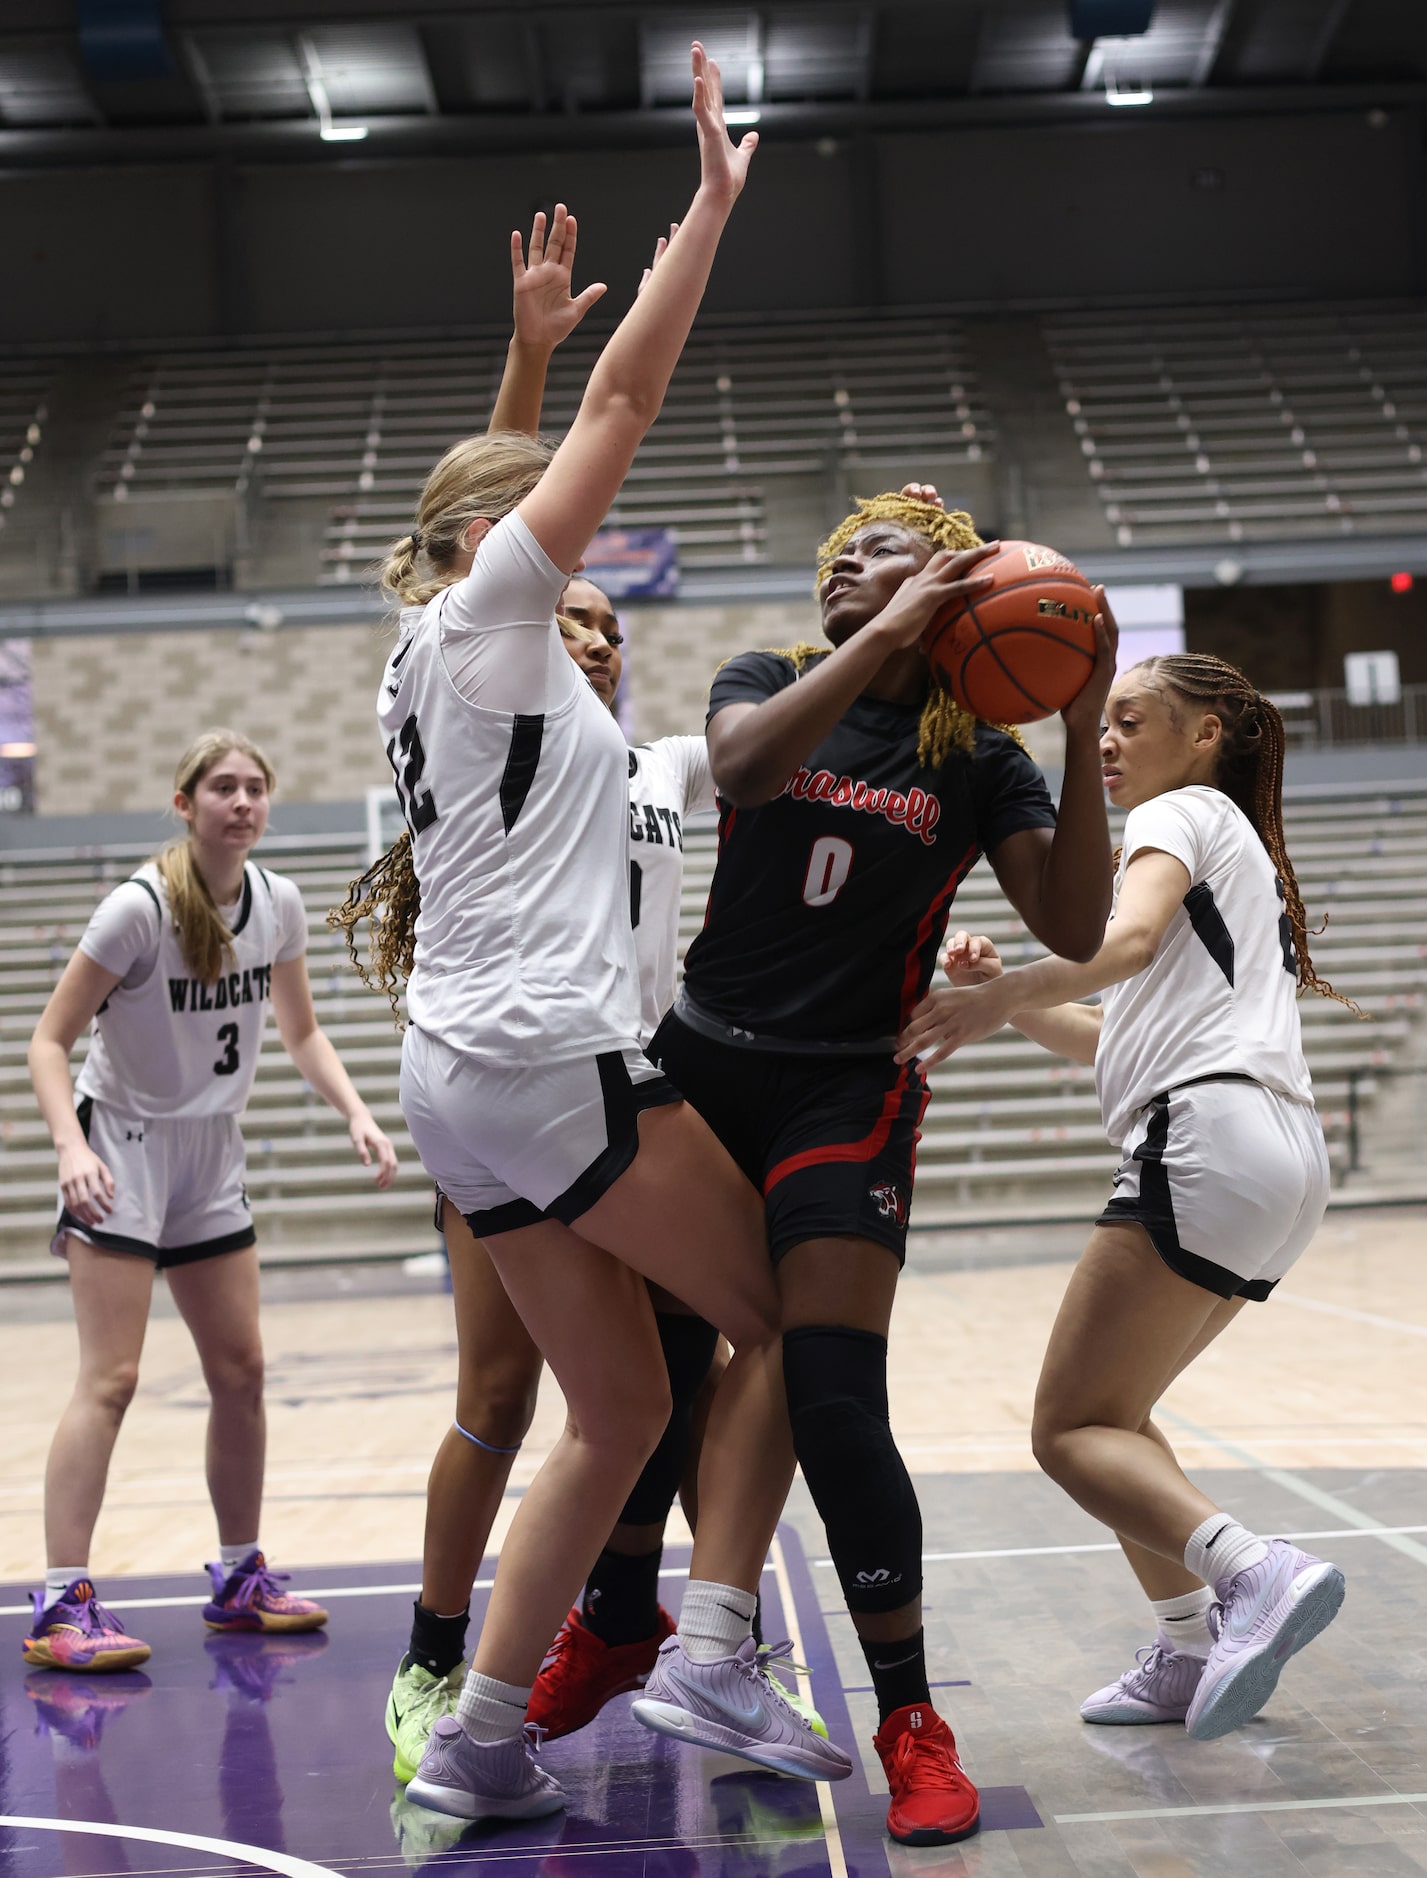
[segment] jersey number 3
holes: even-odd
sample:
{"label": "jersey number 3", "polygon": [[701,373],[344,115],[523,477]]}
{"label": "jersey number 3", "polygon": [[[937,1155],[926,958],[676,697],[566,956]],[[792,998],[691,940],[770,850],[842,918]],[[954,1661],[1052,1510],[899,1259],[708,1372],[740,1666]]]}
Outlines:
{"label": "jersey number 3", "polygon": [[851,842],[831,836],[815,840],[811,850],[802,895],[805,904],[811,907],[822,907],[832,904],[848,879],[852,864],[854,852]]}
{"label": "jersey number 3", "polygon": [[386,754],[394,772],[398,801],[412,836],[431,826],[438,818],[438,810],[430,788],[422,788],[421,782],[426,762],[426,755],[419,733],[416,716],[412,714],[404,721],[398,734],[386,745]]}
{"label": "jersey number 3", "polygon": [[231,1022],[218,1027],[217,1042],[224,1046],[224,1055],[213,1064],[213,1073],[222,1076],[235,1074],[239,1067],[239,1026]]}

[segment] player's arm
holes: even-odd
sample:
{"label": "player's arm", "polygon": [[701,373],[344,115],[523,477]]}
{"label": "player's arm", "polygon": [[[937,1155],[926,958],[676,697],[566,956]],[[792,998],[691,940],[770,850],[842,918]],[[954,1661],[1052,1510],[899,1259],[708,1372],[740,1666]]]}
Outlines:
{"label": "player's arm", "polygon": [[[1007,1021],[1014,1028],[1051,1053],[1093,1066],[1101,1029],[1102,1013],[1101,1006],[1070,1002],[1043,1010],[1013,1013]],[[1003,974],[1003,966],[994,944],[984,935],[973,936],[959,930],[948,943],[942,961],[943,970],[953,986],[970,986],[989,982]]]}
{"label": "player's arm", "polygon": [[1097,662],[1080,694],[1062,711],[1066,732],[1065,762],[1056,829],[1027,829],[1007,837],[988,857],[1004,891],[1034,936],[1063,958],[1086,962],[1096,956],[1110,912],[1112,896],[1111,852],[1099,748],[1103,707],[1115,672],[1118,629],[1102,586],[1093,589],[1099,610],[1096,617]]}
{"label": "player's arm", "polygon": [[347,1120],[349,1134],[362,1165],[370,1166],[375,1155],[377,1166],[376,1185],[385,1190],[395,1179],[398,1165],[395,1150],[356,1091],[331,1042],[318,1025],[304,956],[274,963],[271,982],[272,1007],[281,1042],[305,1081]]}
{"label": "player's arm", "polygon": [[111,1171],[87,1144],[76,1111],[69,1061],[72,1048],[121,979],[77,949],[67,965],[36,1026],[28,1050],[29,1071],[38,1102],[58,1156],[60,1185],[67,1209],[84,1224],[98,1226],[112,1209],[115,1187]]}
{"label": "player's arm", "polygon": [[550,357],[607,290],[602,283],[593,283],[577,296],[570,294],[578,230],[574,216],[558,217],[547,238],[547,219],[542,211],[534,217],[527,254],[519,230],[512,232],[510,250],[513,284],[513,330],[504,371],[488,431],[514,431],[533,436],[538,432]]}
{"label": "player's arm", "polygon": [[1192,881],[1183,862],[1161,850],[1140,849],[1129,863],[1116,912],[1094,957],[1083,963],[1055,957],[1030,962],[981,985],[933,990],[913,1012],[899,1043],[897,1061],[919,1058],[927,1068],[942,1060],[956,1049],[986,1037],[1017,1015],[1074,1002],[1138,974],[1150,964]]}
{"label": "player's arm", "polygon": [[762,702],[729,704],[715,714],[707,729],[710,763],[719,794],[738,808],[756,806],[778,796],[809,754],[831,731],[893,653],[915,644],[937,610],[963,596],[973,597],[990,584],[989,577],[975,574],[977,563],[997,549],[989,546],[956,553],[941,550],[900,586],[883,612],[854,634],[802,678]]}

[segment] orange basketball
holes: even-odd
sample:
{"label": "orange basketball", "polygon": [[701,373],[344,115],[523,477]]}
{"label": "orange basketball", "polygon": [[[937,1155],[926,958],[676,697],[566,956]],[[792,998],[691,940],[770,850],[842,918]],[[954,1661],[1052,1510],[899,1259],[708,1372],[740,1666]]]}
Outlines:
{"label": "orange basketball", "polygon": [[1054,715],[1075,698],[1089,677],[1096,658],[1094,622],[1097,609],[1089,582],[1069,560],[1053,549],[1023,541],[1005,541],[997,553],[976,565],[974,575],[991,575],[996,585],[969,600],[957,600],[935,615],[921,640],[929,660],[958,703],[980,718],[1001,723],[1026,723]]}

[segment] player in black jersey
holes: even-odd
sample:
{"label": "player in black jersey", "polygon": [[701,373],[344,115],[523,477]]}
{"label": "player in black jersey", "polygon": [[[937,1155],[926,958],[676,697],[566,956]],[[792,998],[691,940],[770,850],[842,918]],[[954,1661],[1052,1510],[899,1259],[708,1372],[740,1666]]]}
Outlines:
{"label": "player in black jersey", "polygon": [[649,1049],[762,1191],[783,1306],[785,1378],[797,1456],[819,1512],[880,1702],[877,1745],[890,1785],[889,1832],[910,1843],[945,1843],[977,1829],[979,1800],[929,1699],[920,1612],[922,1527],[914,1490],[889,1429],[886,1386],[887,1334],[908,1222],[916,1142],[928,1088],[918,1065],[895,1062],[896,1038],[928,986],[957,886],[983,853],[1030,931],[1053,951],[1081,961],[1095,953],[1111,903],[1110,849],[1098,760],[1099,715],[1114,671],[1115,626],[1099,588],[1098,663],[1080,696],[1064,711],[1067,759],[1058,821],[1039,769],[1011,734],[968,718],[934,682],[918,641],[933,614],[955,594],[980,591],[982,548],[967,516],[945,512],[932,490],[916,486],[863,504],[822,547],[818,576],[823,628],[833,647],[743,654],[721,669],[709,700],[708,747],[722,802],[719,852],[705,927],[689,951],[683,992]]}

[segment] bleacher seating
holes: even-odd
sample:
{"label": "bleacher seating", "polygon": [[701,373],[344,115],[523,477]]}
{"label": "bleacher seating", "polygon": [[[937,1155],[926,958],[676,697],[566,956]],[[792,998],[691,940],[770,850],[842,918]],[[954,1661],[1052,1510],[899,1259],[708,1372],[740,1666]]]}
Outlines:
{"label": "bleacher seating", "polygon": [[11,523],[13,511],[20,502],[49,416],[47,402],[55,371],[54,361],[10,361],[0,373],[0,530]]}
{"label": "bleacher seating", "polygon": [[1420,302],[1057,317],[1044,321],[1045,336],[1067,412],[1119,545],[1148,546],[1209,540],[1230,542],[1413,531],[1427,521],[1427,320]]}
{"label": "bleacher seating", "polygon": [[[268,842],[264,858],[300,883],[308,906],[312,945],[309,960],[318,1012],[377,1117],[397,1142],[404,1169],[393,1193],[375,1196],[349,1150],[340,1119],[305,1088],[270,1033],[245,1123],[254,1211],[265,1248],[284,1255],[419,1250],[432,1244],[428,1190],[400,1119],[396,1099],[399,1041],[385,1004],[358,984],[324,918],[366,856],[357,837]],[[1362,1111],[1371,1127],[1375,1068],[1389,1068],[1413,1039],[1427,986],[1427,946],[1421,938],[1427,907],[1427,784],[1372,793],[1300,795],[1289,805],[1289,839],[1311,917],[1332,916],[1313,948],[1321,972],[1360,1001],[1371,1022],[1361,1023],[1342,1007],[1311,996],[1302,1003],[1305,1040],[1338,1176],[1345,1177],[1349,1078],[1357,1080]],[[1054,1060],[1012,1032],[1003,1032],[936,1069],[919,1162],[915,1220],[922,1225],[990,1215],[1084,1214],[1104,1190],[1116,1159],[1101,1131],[1090,1071]],[[35,1020],[96,901],[142,857],[110,851],[87,859],[0,857],[5,912],[0,927],[0,1258],[34,1260],[41,1255],[53,1217],[54,1160],[30,1090],[23,1053]],[[983,864],[968,878],[956,902],[955,921],[989,933],[1009,959],[1037,952]],[[681,918],[685,944],[701,921],[714,852],[712,828],[690,828]]]}

